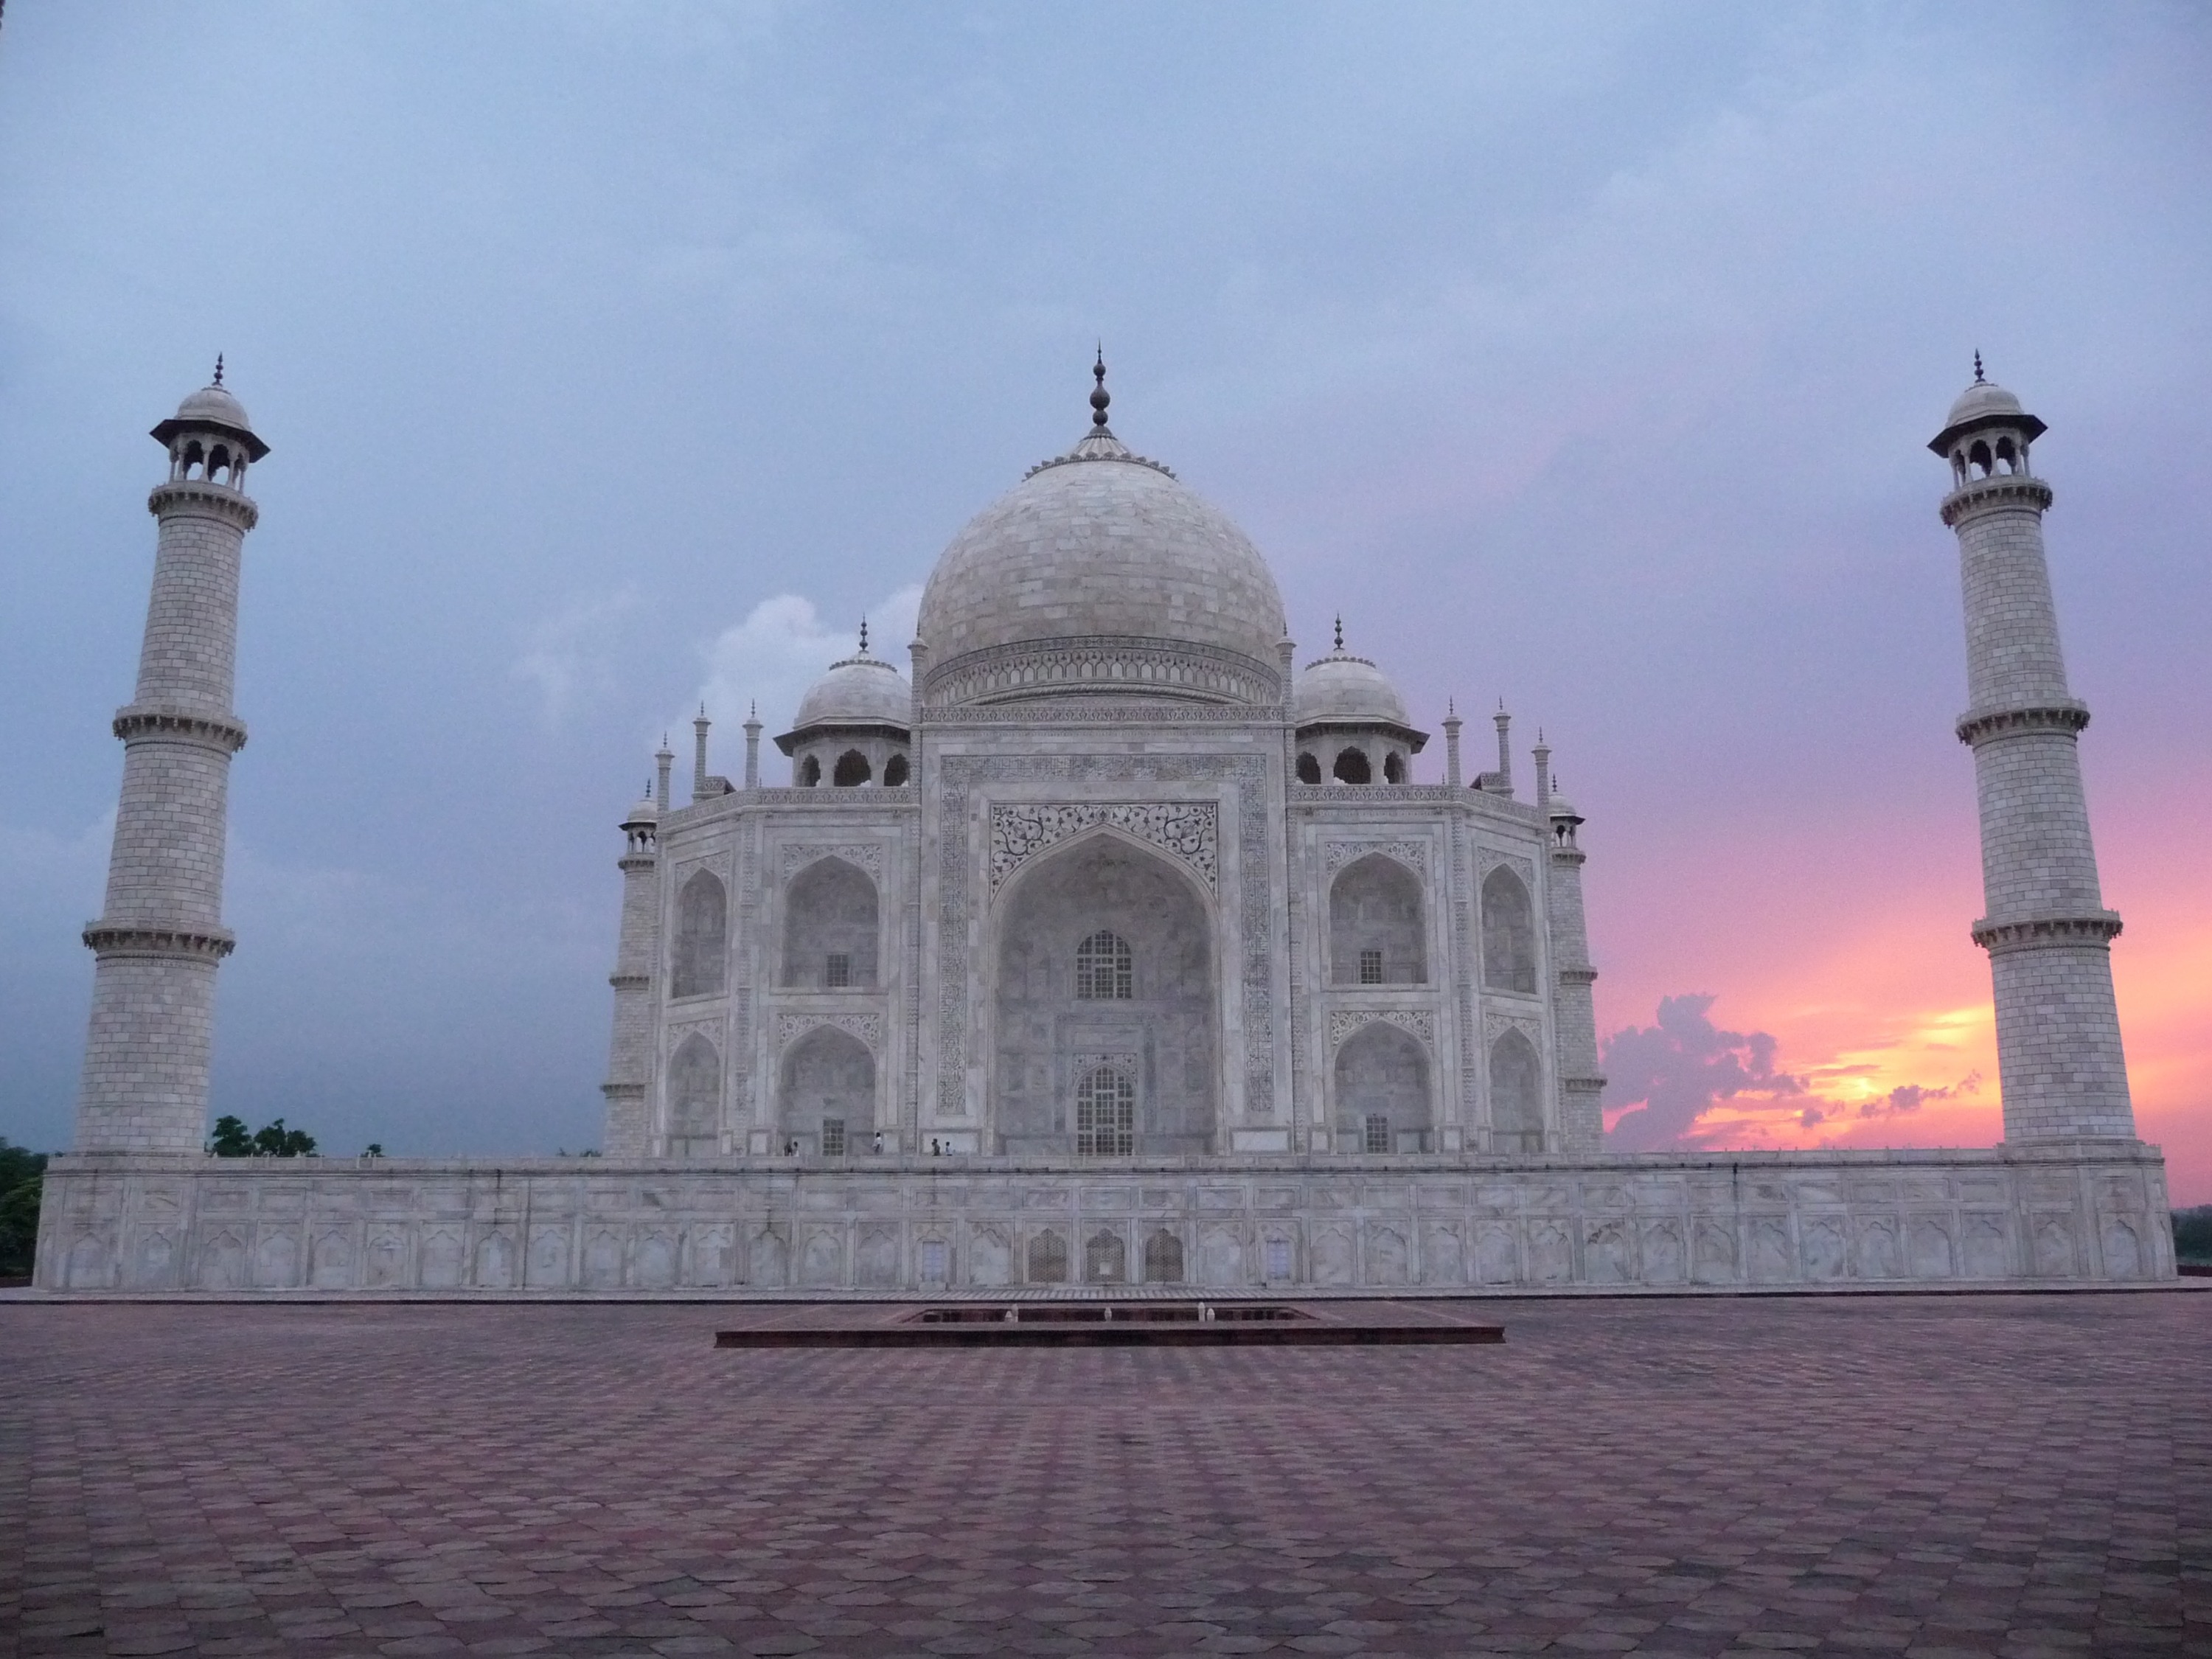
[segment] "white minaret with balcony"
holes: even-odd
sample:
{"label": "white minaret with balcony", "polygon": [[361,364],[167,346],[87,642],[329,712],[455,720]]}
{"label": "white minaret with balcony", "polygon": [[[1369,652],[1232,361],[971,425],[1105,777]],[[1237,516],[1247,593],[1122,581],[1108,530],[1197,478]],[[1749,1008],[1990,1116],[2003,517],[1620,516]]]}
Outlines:
{"label": "white minaret with balcony", "polygon": [[1984,380],[1978,355],[1975,381],[1957,401],[1930,448],[1950,462],[1954,482],[1941,514],[1957,535],[1961,556],[1970,703],[1955,730],[1975,753],[1986,908],[1972,932],[1991,962],[2007,1142],[2136,1136],[2110,965],[2110,940],[2121,932],[2120,917],[2103,906],[2076,750],[2090,712],[2067,688],[2040,523],[2053,493],[2030,469],[2030,446],[2046,428],[2009,393]]}
{"label": "white minaret with balcony", "polygon": [[73,1150],[85,1153],[199,1154],[205,1125],[216,968],[234,941],[221,924],[228,767],[247,733],[232,710],[241,544],[258,511],[241,489],[247,467],[268,453],[239,402],[222,386],[220,360],[213,383],[191,395],[151,434],[168,450],[168,474],[148,501],[159,526],[155,565],[135,696],[112,723],[126,751],[103,915],[82,935],[98,960]]}

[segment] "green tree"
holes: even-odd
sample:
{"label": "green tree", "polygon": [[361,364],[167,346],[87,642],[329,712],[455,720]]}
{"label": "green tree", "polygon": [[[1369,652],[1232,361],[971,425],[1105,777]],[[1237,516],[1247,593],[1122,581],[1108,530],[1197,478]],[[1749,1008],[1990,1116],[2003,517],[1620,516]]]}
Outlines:
{"label": "green tree", "polygon": [[295,1157],[313,1153],[317,1144],[313,1137],[304,1131],[287,1129],[283,1118],[279,1117],[254,1133],[252,1143],[255,1152],[261,1155],[278,1157]]}
{"label": "green tree", "polygon": [[32,1272],[36,1243],[46,1156],[14,1145],[0,1136],[0,1277],[26,1277]]}
{"label": "green tree", "polygon": [[295,1157],[313,1153],[318,1146],[314,1138],[305,1131],[289,1129],[281,1117],[258,1130],[249,1133],[243,1120],[227,1114],[218,1119],[206,1149],[217,1157],[247,1157],[258,1156]]}
{"label": "green tree", "polygon": [[2176,1210],[2172,1214],[2177,1259],[2181,1261],[2194,1264],[2212,1264],[2212,1204]]}

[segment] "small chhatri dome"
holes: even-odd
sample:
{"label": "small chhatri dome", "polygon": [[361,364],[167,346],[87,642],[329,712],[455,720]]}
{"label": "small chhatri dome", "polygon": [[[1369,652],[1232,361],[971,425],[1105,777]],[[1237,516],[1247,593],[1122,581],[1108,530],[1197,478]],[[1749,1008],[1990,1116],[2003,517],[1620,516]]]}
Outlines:
{"label": "small chhatri dome", "polygon": [[652,783],[648,781],[645,795],[629,810],[622,828],[655,823],[658,818],[658,805],[653,798]]}
{"label": "small chhatri dome", "polygon": [[2047,429],[2045,422],[2024,411],[2022,404],[2014,394],[1984,377],[1979,352],[1975,353],[1975,379],[1952,404],[1942,431],[1928,445],[1931,451],[1946,455],[1954,442],[1963,435],[1990,427],[2003,427],[2018,430],[2031,443]]}
{"label": "small chhatri dome", "polygon": [[1297,678],[1292,696],[1293,721],[1301,727],[1318,724],[1381,724],[1404,727],[1411,726],[1407,709],[1394,685],[1370,659],[1345,652],[1341,617],[1336,620],[1334,650],[1328,655],[1310,663]]}
{"label": "small chhatri dome", "polygon": [[222,384],[222,362],[218,356],[214,379],[205,386],[189,394],[179,405],[175,415],[153,429],[151,435],[166,445],[185,430],[212,431],[229,437],[246,448],[248,460],[259,461],[268,452],[268,447],[253,433],[248,416],[241,403]]}
{"label": "small chhatri dome", "polygon": [[911,694],[907,680],[894,666],[869,654],[864,622],[858,653],[833,665],[803,696],[793,725],[794,733],[818,726],[886,725],[906,730],[911,717]]}
{"label": "small chhatri dome", "polygon": [[[1264,559],[1228,517],[1178,481],[1167,467],[1133,454],[1108,427],[1103,354],[1093,364],[1092,426],[1070,452],[1034,467],[1022,482],[970,521],[942,554],[924,592],[916,633],[930,653],[929,684],[974,684],[978,653],[1031,664],[962,696],[986,698],[1100,691],[1214,701],[1273,702],[1278,680],[1276,646],[1285,632],[1281,597]],[[1108,672],[1078,683],[1062,675],[1071,647],[1109,662]]]}

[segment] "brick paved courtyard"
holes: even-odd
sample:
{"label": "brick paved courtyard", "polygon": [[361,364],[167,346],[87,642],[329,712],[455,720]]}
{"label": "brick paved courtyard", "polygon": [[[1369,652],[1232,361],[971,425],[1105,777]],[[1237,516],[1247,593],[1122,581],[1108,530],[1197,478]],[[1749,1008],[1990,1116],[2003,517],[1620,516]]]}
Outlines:
{"label": "brick paved courtyard", "polygon": [[2212,1296],[1490,1303],[1503,1347],[744,1353],[710,1346],[729,1310],[683,1305],[0,1305],[0,1634],[28,1655],[1529,1653],[2212,1654]]}

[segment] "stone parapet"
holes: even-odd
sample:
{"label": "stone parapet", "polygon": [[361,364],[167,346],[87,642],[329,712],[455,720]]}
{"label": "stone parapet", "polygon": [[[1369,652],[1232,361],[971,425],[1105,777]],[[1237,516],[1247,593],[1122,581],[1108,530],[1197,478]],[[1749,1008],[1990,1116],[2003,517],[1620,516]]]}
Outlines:
{"label": "stone parapet", "polygon": [[1179,1261],[1181,1280],[1206,1286],[1847,1288],[2020,1283],[2147,1284],[2173,1277],[2162,1160],[2155,1147],[2110,1139],[1989,1149],[1594,1156],[1294,1155],[1097,1160],[987,1158],[368,1160],[57,1157],[48,1169],[36,1283],[50,1290],[137,1291],[358,1290],[598,1293],[695,1287],[858,1291],[1042,1283],[1030,1264],[1121,1261]]}

